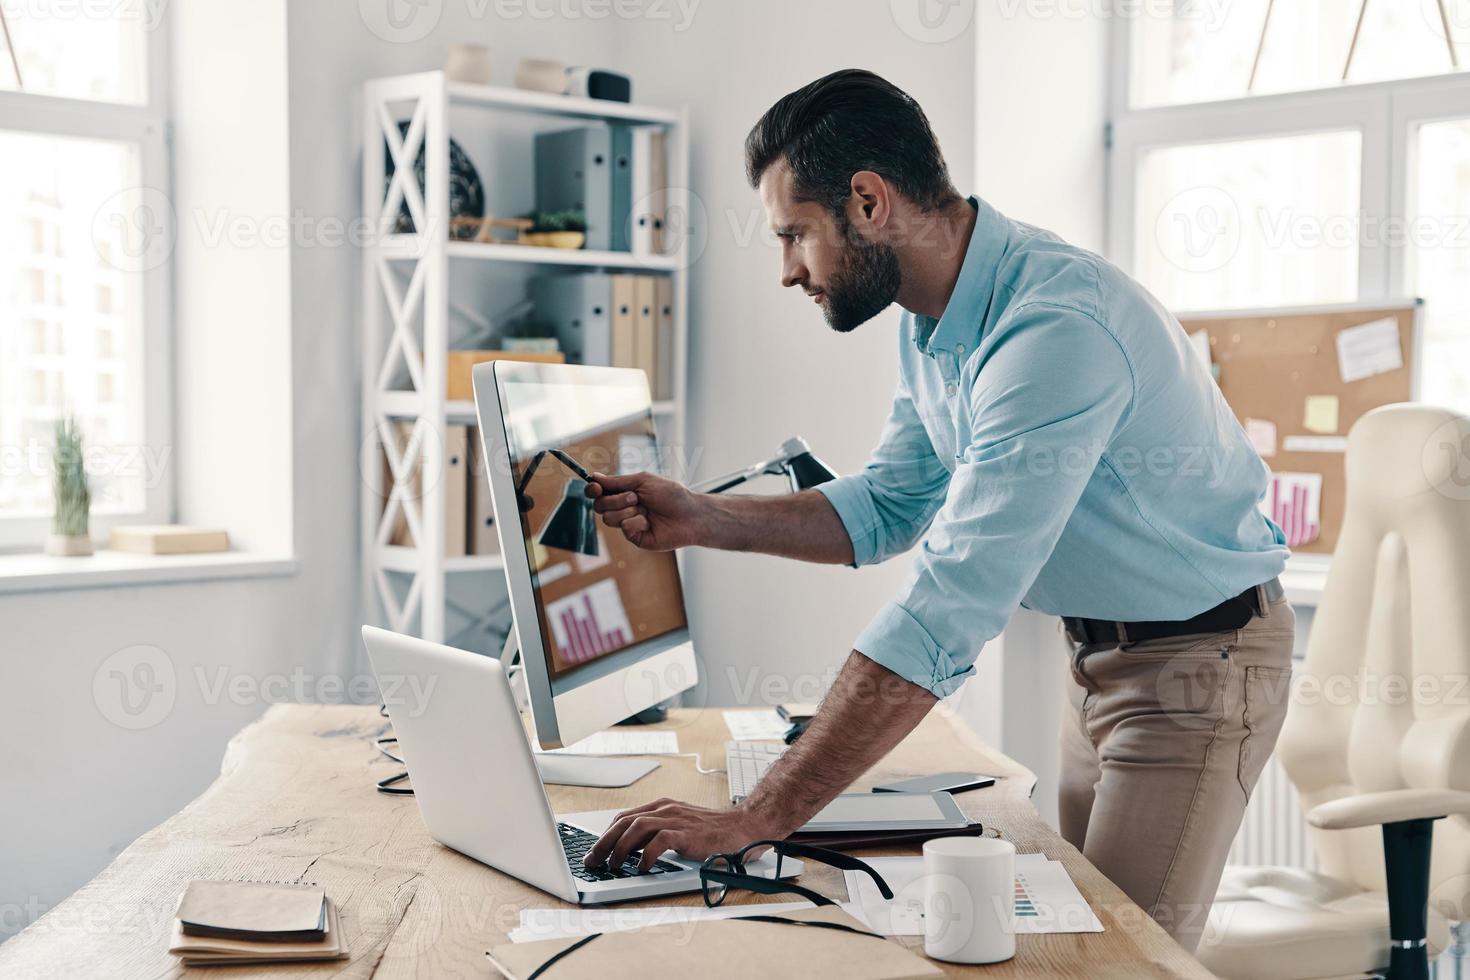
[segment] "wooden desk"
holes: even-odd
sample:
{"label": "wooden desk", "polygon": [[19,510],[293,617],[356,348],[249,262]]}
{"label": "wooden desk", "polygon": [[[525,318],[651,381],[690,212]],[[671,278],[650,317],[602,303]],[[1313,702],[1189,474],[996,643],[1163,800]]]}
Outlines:
{"label": "wooden desk", "polygon": [[[167,976],[182,972],[166,950],[175,901],[188,880],[201,877],[315,881],[323,885],[338,905],[352,955],[345,963],[257,968],[261,976],[498,976],[483,954],[516,926],[521,908],[561,904],[558,900],[437,844],[427,834],[412,798],[378,795],[372,784],[399,768],[378,754],[371,740],[388,727],[374,707],[278,705],[231,740],[217,782],[185,809],[132,844],[101,875],[0,948],[0,976]],[[1103,934],[1019,936],[1015,960],[985,969],[945,966],[953,976],[1130,978],[1211,976],[1093,867],[1040,820],[1028,800],[1035,778],[1027,769],[985,747],[941,709],[858,783],[858,787],[939,770],[977,770],[1005,776],[996,786],[957,797],[966,812],[996,828],[1023,852],[1039,851],[1062,861],[1107,928]],[[667,758],[658,770],[629,788],[610,790],[550,786],[552,805],[561,812],[619,807],[666,795],[713,807],[726,805],[725,776],[696,774],[690,758]],[[718,711],[675,711],[665,727],[678,730],[682,750],[700,752],[707,765],[721,765],[727,732]],[[837,898],[845,897],[841,877],[815,867],[801,881]],[[693,894],[655,899],[648,904],[700,903]],[[230,977],[243,975],[247,968],[229,968]]]}

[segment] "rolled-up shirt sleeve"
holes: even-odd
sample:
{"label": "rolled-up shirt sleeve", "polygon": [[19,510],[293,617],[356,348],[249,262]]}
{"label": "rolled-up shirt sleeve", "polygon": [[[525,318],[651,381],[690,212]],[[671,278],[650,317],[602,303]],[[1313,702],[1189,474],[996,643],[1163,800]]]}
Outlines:
{"label": "rolled-up shirt sleeve", "polygon": [[853,543],[854,567],[879,562],[912,548],[934,517],[942,503],[951,472],[937,456],[905,382],[900,380],[880,441],[862,471],[820,485],[816,489],[825,495],[836,511]]}
{"label": "rolled-up shirt sleeve", "polygon": [[855,643],[856,651],[941,698],[955,691],[970,674],[982,645],[1002,630],[1047,561],[1112,436],[1133,402],[1133,372],[1121,347],[1103,325],[1082,312],[1044,304],[1027,304],[1009,312],[968,365],[970,388],[967,441],[903,590],[874,617]]}

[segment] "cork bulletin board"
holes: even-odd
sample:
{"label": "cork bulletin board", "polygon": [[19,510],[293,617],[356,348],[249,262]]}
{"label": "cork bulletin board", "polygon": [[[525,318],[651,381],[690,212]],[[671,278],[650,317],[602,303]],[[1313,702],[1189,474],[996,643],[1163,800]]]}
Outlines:
{"label": "cork bulletin board", "polygon": [[[1273,507],[1274,494],[1320,490],[1316,522],[1297,531],[1303,542],[1291,544],[1293,552],[1331,554],[1340,533],[1345,499],[1344,449],[1346,434],[1362,414],[1385,404],[1408,401],[1416,397],[1421,300],[1406,300],[1379,304],[1181,315],[1182,326],[1192,337],[1202,330],[1208,338],[1210,357],[1222,392],[1274,475],[1266,506]],[[1397,355],[1392,348],[1393,331],[1397,331]]]}
{"label": "cork bulletin board", "polygon": [[[539,618],[544,648],[550,654],[551,676],[559,678],[599,657],[687,626],[677,561],[672,553],[645,552],[628,542],[622,534],[604,526],[598,516],[599,553],[595,558],[534,543],[531,549],[530,564],[544,614]],[[629,458],[629,445],[652,440],[652,422],[643,419],[598,431],[557,447],[589,468],[606,470],[609,461]],[[534,542],[563,498],[573,474],[553,457],[544,458],[525,489],[533,504],[522,516],[522,531],[527,540]],[[519,461],[512,474],[518,486],[528,461]],[[575,621],[569,631],[564,615]]]}

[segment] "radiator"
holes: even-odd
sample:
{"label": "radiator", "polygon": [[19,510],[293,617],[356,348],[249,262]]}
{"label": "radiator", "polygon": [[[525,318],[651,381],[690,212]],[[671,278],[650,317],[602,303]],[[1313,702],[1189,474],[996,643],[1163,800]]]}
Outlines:
{"label": "radiator", "polygon": [[1316,861],[1307,832],[1308,828],[1296,792],[1274,754],[1265,767],[1252,795],[1227,861],[1229,865],[1262,865],[1285,866],[1316,870]]}

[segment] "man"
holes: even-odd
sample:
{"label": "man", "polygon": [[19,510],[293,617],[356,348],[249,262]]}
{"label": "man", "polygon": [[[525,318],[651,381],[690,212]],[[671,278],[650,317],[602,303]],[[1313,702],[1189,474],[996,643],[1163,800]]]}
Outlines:
{"label": "man", "polygon": [[663,799],[622,813],[588,856],[589,865],[642,848],[645,867],[669,848],[695,859],[792,832],[892,748],[969,675],[982,644],[999,633],[1018,605],[1063,617],[1073,642],[1071,705],[1063,726],[1062,833],[1185,946],[1194,949],[1245,804],[1284,719],[1283,676],[1289,668],[1294,616],[1276,581],[1287,554],[1281,533],[1257,511],[1268,474],[1178,324],[1142,287],[1100,258],[956,193],[928,121],[914,100],[873,73],[848,69],[825,77],[779,100],[754,127],[746,142],[747,169],[783,249],[782,284],[811,294],[834,331],[849,332],[896,301],[904,310],[898,346],[900,382],[879,444],[864,472],[779,498],[699,495],[655,475],[597,476],[589,489],[605,522],[642,548],[662,550],[698,545],[854,566],[888,559],[921,542],[908,584],[859,637],[809,729],[740,806],[718,812]]}

